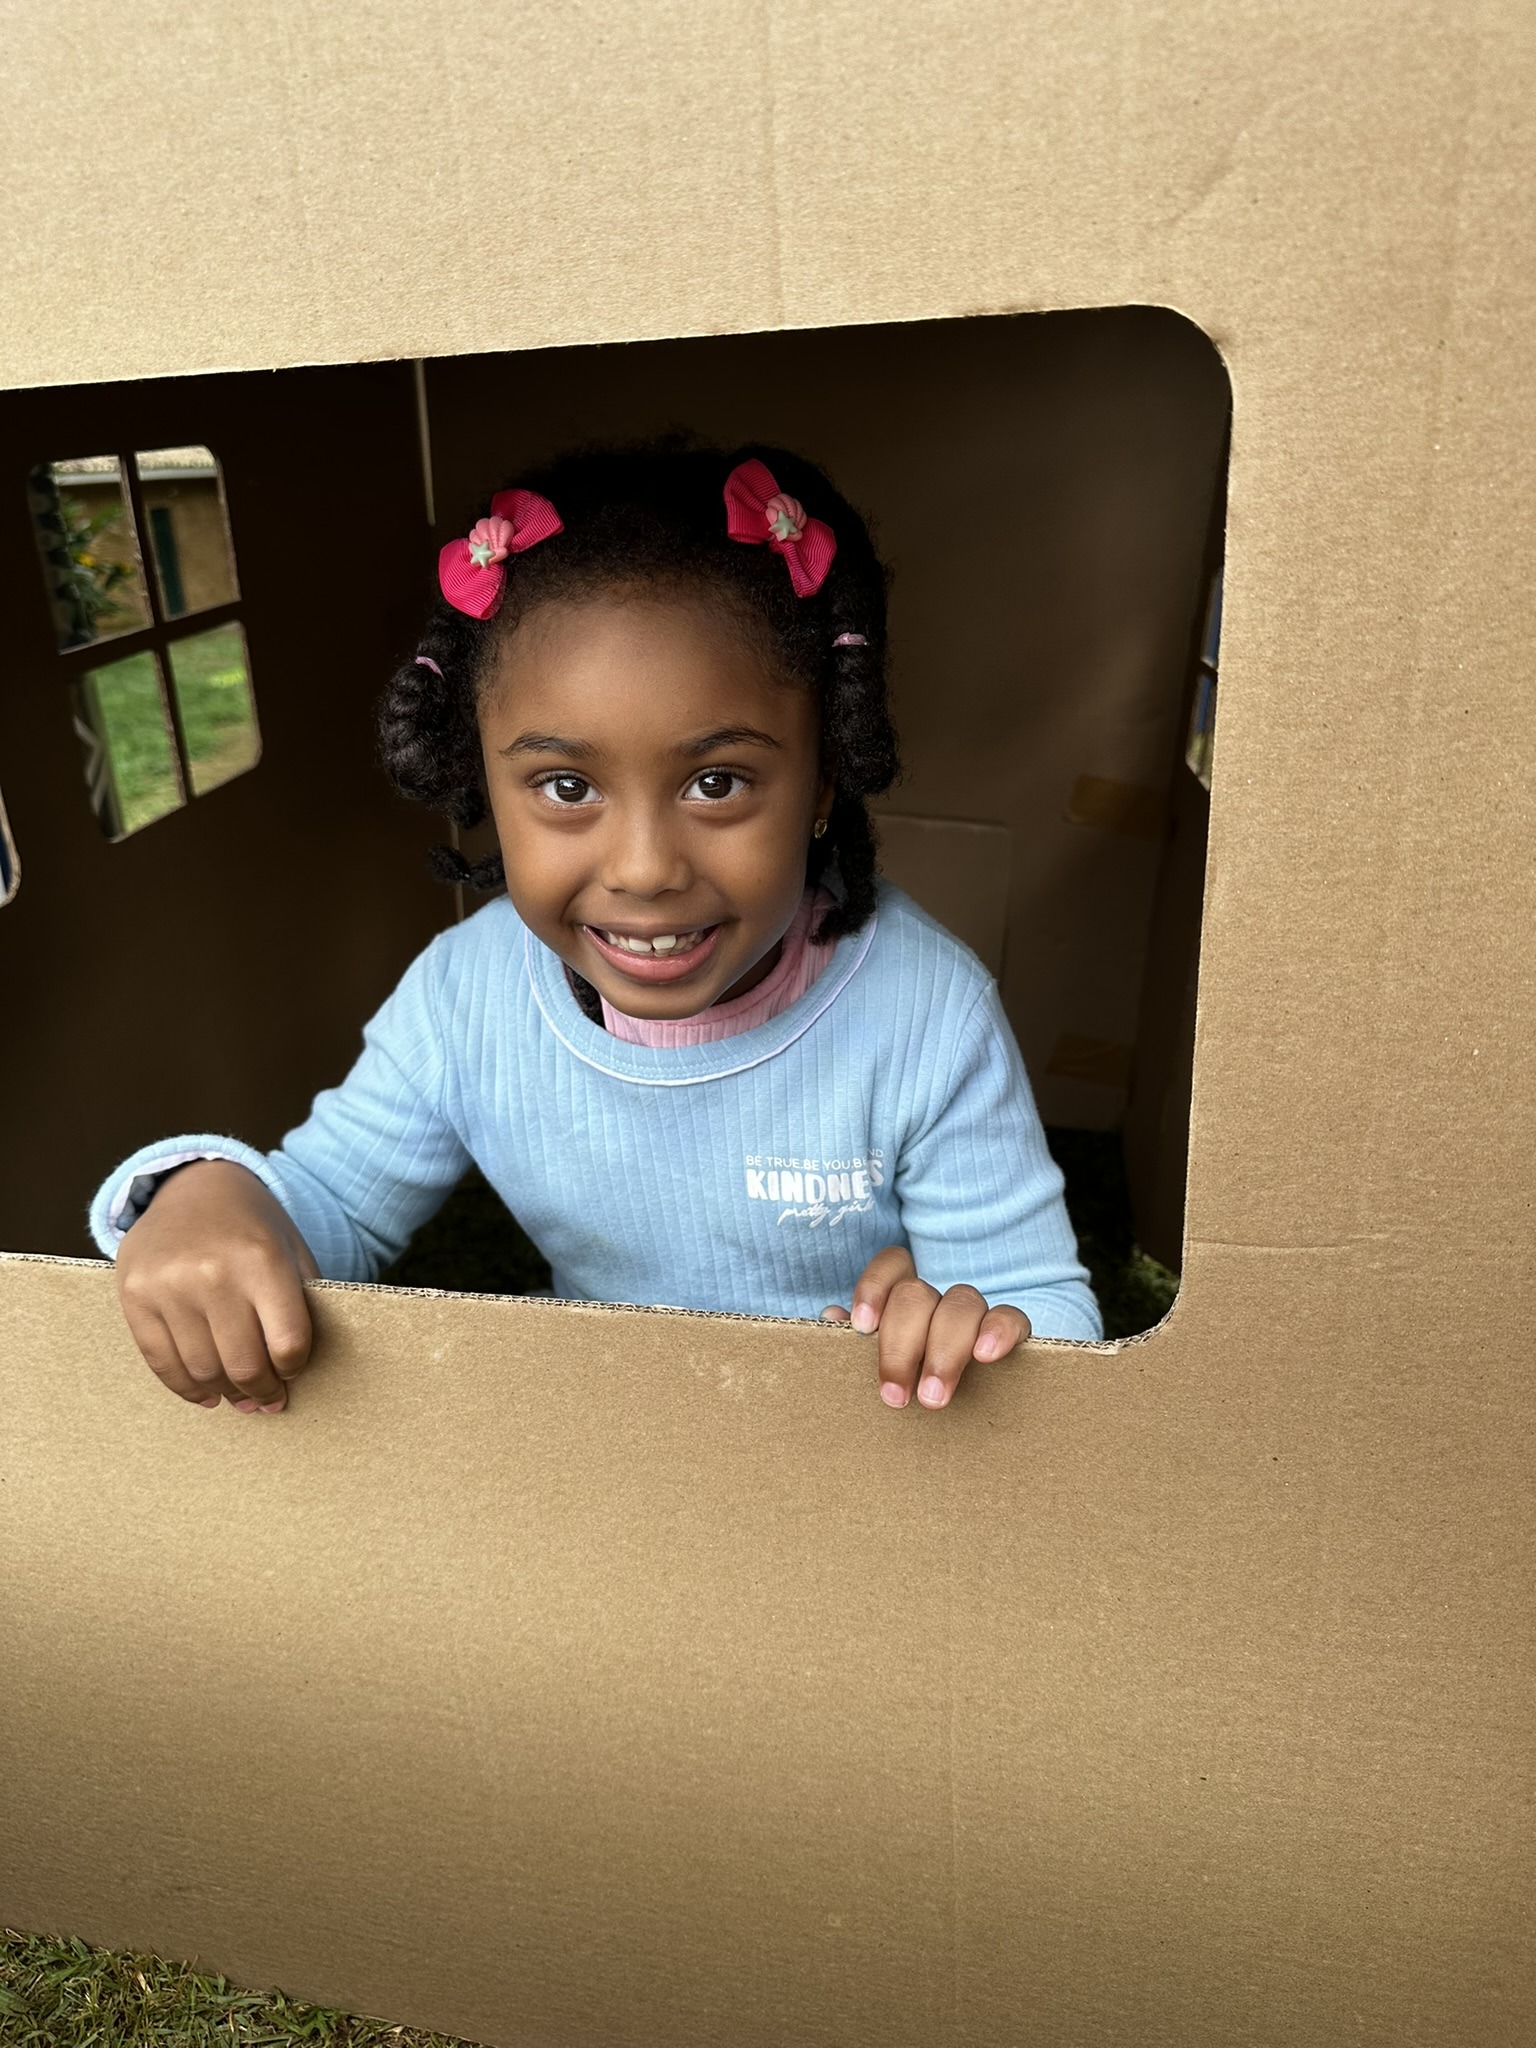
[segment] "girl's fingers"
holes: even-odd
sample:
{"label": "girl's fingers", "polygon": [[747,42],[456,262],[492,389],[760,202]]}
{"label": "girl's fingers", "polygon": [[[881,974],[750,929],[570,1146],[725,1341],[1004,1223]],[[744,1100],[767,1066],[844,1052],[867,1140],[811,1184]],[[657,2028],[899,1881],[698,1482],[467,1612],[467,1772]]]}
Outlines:
{"label": "girl's fingers", "polygon": [[209,1318],[210,1335],[224,1374],[235,1390],[232,1397],[236,1406],[248,1411],[251,1406],[281,1409],[286,1399],[284,1384],[271,1359],[261,1321],[251,1303],[239,1299],[215,1311]]}
{"label": "girl's fingers", "polygon": [[854,1327],[865,1334],[879,1329],[893,1289],[900,1284],[916,1278],[916,1270],[910,1251],[903,1247],[892,1246],[882,1250],[870,1260],[854,1289],[851,1320]]}
{"label": "girl's fingers", "polygon": [[925,1407],[940,1408],[947,1404],[972,1355],[989,1308],[984,1297],[973,1287],[961,1285],[950,1288],[937,1303],[930,1320],[922,1360],[922,1376],[917,1386],[917,1400]]}
{"label": "girl's fingers", "polygon": [[[285,1381],[300,1373],[308,1363],[314,1329],[300,1279],[292,1268],[277,1267],[252,1291],[252,1302],[264,1342],[265,1353],[279,1379]],[[313,1262],[305,1251],[304,1259],[312,1269]],[[319,1277],[312,1271],[308,1277]]]}
{"label": "girl's fingers", "polygon": [[841,1325],[848,1325],[851,1320],[850,1311],[846,1308],[835,1305],[830,1305],[822,1311],[819,1319]]}
{"label": "girl's fingers", "polygon": [[[879,1323],[879,1370],[881,1398],[892,1407],[906,1406],[916,1385],[927,1345],[929,1328],[940,1297],[936,1289],[913,1274],[897,1280],[886,1293]],[[858,1326],[857,1295],[853,1321]]]}
{"label": "girl's fingers", "polygon": [[990,1309],[984,1317],[971,1355],[979,1362],[991,1362],[1006,1356],[1024,1339],[1032,1333],[1028,1316],[1013,1306],[1003,1305]]}
{"label": "girl's fingers", "polygon": [[170,1339],[186,1373],[199,1390],[196,1398],[205,1406],[213,1396],[237,1401],[243,1397],[225,1375],[219,1352],[205,1317],[195,1311],[168,1307],[164,1315],[164,1322]]}
{"label": "girl's fingers", "polygon": [[221,1395],[196,1379],[188,1372],[168,1328],[161,1318],[138,1308],[127,1313],[131,1335],[150,1368],[168,1390],[192,1404],[213,1407],[221,1405]]}

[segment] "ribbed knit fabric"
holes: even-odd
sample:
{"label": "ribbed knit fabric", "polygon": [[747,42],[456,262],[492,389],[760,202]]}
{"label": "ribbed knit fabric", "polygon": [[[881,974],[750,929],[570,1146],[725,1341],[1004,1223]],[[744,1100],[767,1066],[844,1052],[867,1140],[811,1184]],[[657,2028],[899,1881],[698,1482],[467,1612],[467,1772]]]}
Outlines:
{"label": "ribbed knit fabric", "polygon": [[766,1023],[801,997],[833,961],[832,945],[811,945],[809,935],[813,922],[835,904],[827,890],[809,887],[783,939],[779,960],[758,985],[730,1001],[722,1001],[693,1016],[674,1020],[638,1019],[615,1009],[600,997],[605,1029],[628,1043],[656,1047],[681,1046],[718,1042]]}
{"label": "ribbed knit fabric", "polygon": [[318,1095],[309,1118],[270,1155],[216,1136],[178,1137],[135,1153],[97,1192],[90,1221],[98,1245],[113,1256],[139,1180],[173,1157],[214,1153],[247,1165],[288,1209],[327,1277],[366,1281],[399,1253],[473,1161],[550,1261],[559,1296],[810,1318],[843,1303],[873,1253],[891,1243],[909,1245],[920,1275],[942,1290],[962,1281],[1025,1310],[1038,1334],[1089,1339],[1102,1333],[1024,1070],[994,984],[975,957],[895,888],[880,884],[877,917],[838,944],[817,983],[776,1018],[718,1044],[662,1049],[624,1044],[582,1014],[557,956],[526,932],[505,896],[434,939],[366,1029],[362,1054],[343,1084]]}

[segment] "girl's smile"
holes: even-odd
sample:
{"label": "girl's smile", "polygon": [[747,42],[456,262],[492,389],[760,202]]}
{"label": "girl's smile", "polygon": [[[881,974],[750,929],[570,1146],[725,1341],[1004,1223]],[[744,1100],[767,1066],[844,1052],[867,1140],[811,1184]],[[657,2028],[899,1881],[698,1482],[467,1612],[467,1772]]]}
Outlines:
{"label": "girl's smile", "polygon": [[585,928],[585,936],[617,971],[642,984],[676,983],[697,972],[711,957],[723,926],[716,924],[698,930],[659,932],[649,936]]}
{"label": "girl's smile", "polygon": [[776,672],[746,621],[684,587],[673,593],[607,591],[586,601],[546,602],[501,640],[478,712],[486,777],[512,901],[524,923],[619,1012],[647,1019],[684,1018],[750,989],[770,971],[803,896],[813,825],[831,809],[832,781],[821,766],[818,707],[813,692]]}

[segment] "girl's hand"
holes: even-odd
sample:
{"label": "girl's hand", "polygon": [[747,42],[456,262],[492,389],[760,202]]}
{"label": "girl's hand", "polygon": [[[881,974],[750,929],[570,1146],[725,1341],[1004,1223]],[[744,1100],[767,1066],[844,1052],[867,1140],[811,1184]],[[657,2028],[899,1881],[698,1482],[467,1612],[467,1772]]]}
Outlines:
{"label": "girl's hand", "polygon": [[120,1299],[131,1333],[152,1370],[175,1395],[212,1409],[225,1397],[244,1412],[277,1412],[286,1405],[286,1381],[307,1364],[312,1333],[302,1282],[320,1277],[313,1257],[289,1216],[257,1177],[231,1160],[204,1160],[180,1168],[159,1188],[146,1211],[124,1235],[116,1263]]}
{"label": "girl's hand", "polygon": [[862,1332],[879,1332],[878,1353],[881,1397],[890,1407],[905,1407],[915,1390],[919,1404],[935,1409],[946,1405],[969,1361],[993,1362],[1009,1354],[1030,1331],[1030,1322],[1020,1309],[1005,1305],[990,1308],[977,1289],[959,1284],[943,1294],[918,1276],[909,1250],[892,1246],[880,1251],[869,1263],[854,1289],[852,1311],[835,1305],[822,1311],[822,1319],[851,1325]]}

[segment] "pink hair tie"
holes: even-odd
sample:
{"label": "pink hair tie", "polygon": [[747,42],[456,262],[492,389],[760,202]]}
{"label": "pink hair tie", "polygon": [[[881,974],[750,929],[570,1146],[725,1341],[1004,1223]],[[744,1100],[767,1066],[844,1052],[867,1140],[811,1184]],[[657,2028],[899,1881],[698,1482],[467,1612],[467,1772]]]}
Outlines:
{"label": "pink hair tie", "polygon": [[445,680],[443,672],[437,663],[429,657],[417,655],[414,659],[413,665],[424,666],[433,672],[441,680]]}
{"label": "pink hair tie", "polygon": [[796,597],[809,597],[819,590],[835,558],[837,543],[831,528],[821,521],[807,516],[801,503],[779,490],[774,477],[762,462],[753,458],[735,467],[726,480],[724,490],[729,538],[742,543],[767,546],[784,558]]}
{"label": "pink hair tie", "polygon": [[506,559],[562,532],[564,525],[553,505],[541,495],[520,488],[498,493],[492,500],[489,515],[479,520],[466,538],[449,542],[439,556],[439,581],[443,596],[456,609],[480,621],[493,616],[502,601]]}
{"label": "pink hair tie", "polygon": [[867,646],[868,642],[865,635],[849,632],[838,635],[832,643],[834,647],[853,646]]}

